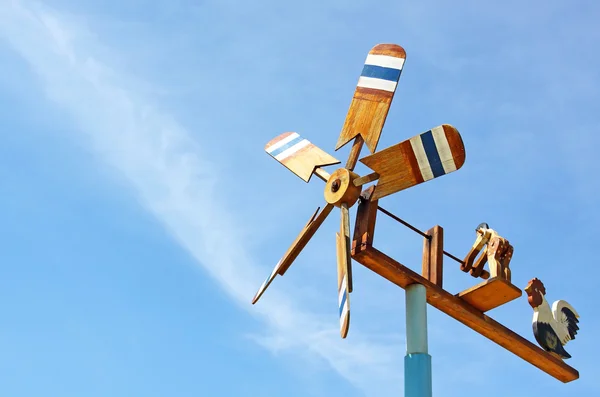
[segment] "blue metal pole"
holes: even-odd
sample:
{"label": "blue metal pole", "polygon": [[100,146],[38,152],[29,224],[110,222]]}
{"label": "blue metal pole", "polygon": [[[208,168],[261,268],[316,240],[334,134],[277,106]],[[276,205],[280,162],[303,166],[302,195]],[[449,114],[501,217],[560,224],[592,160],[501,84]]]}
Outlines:
{"label": "blue metal pole", "polygon": [[427,313],[426,288],[420,284],[412,284],[406,288],[406,327],[407,353],[405,357],[405,371],[404,376],[405,382],[405,397],[432,397],[432,388],[431,357],[428,353],[427,332]]}

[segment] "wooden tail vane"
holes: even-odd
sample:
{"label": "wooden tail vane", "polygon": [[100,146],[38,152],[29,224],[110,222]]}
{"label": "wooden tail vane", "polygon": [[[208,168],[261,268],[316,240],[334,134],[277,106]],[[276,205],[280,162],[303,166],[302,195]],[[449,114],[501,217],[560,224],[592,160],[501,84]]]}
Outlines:
{"label": "wooden tail vane", "polygon": [[402,47],[392,44],[381,44],[374,47],[368,54],[335,149],[339,148],[354,139],[345,167],[337,169],[330,175],[323,167],[341,162],[295,132],[287,132],[271,140],[265,147],[266,152],[307,183],[314,173],[326,182],[324,195],[327,203],[323,210],[314,214],[259,289],[252,301],[256,303],[278,274],[283,275],[333,209],[337,207],[341,210],[340,231],[336,237],[338,278],[338,309],[340,320],[340,334],[344,339],[348,333],[350,314],[349,295],[353,289],[349,224],[349,210],[358,200],[362,185],[379,180],[375,188],[375,196],[382,197],[457,170],[464,164],[465,152],[461,137],[456,129],[449,125],[442,125],[389,148],[366,157],[360,160],[376,172],[362,177],[353,172],[364,143],[373,154],[376,149],[407,55]]}
{"label": "wooden tail vane", "polygon": [[[465,164],[466,154],[460,133],[451,125],[443,124],[380,151],[375,151],[405,63],[406,53],[402,47],[392,44],[381,44],[372,48],[368,54],[335,147],[335,151],[353,140],[345,165],[330,173],[323,168],[342,162],[294,132],[286,132],[271,140],[265,147],[267,153],[308,184],[313,174],[326,182],[324,193],[325,204],[322,210],[317,209],[262,284],[252,300],[255,305],[278,275],[283,276],[336,206],[340,211],[339,231],[335,235],[337,266],[337,308],[341,338],[347,337],[350,321],[350,295],[353,291],[352,259],[406,290],[407,340],[407,355],[405,359],[405,388],[407,395],[431,396],[431,364],[427,350],[426,307],[430,304],[508,350],[563,382],[579,378],[579,373],[561,360],[570,356],[562,346],[574,338],[578,328],[578,313],[563,300],[554,304],[551,311],[544,297],[545,289],[539,280],[534,279],[525,289],[534,312],[534,335],[541,349],[483,313],[522,296],[522,290],[511,283],[510,263],[513,253],[512,244],[483,222],[476,228],[476,240],[463,261],[443,250],[443,229],[438,225],[424,233],[378,205],[379,199],[458,170]],[[424,240],[422,271],[420,275],[373,247],[376,214],[379,210],[423,236]],[[460,269],[474,277],[485,279],[481,283],[457,294],[450,293],[443,288],[443,254],[461,263]],[[365,143],[370,153],[359,160],[374,172],[361,176],[354,171]],[[350,208],[359,202],[352,242],[350,238]],[[371,182],[375,183],[361,193],[362,187]],[[487,262],[489,271],[483,269]]]}

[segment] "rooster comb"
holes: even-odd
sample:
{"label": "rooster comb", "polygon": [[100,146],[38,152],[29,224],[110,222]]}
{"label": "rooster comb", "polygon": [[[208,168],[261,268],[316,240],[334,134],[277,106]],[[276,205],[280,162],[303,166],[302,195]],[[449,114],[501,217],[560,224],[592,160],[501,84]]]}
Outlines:
{"label": "rooster comb", "polygon": [[532,290],[536,289],[542,293],[544,296],[546,293],[545,287],[541,280],[537,279],[539,278],[534,278],[530,280],[525,288],[525,293],[526,291],[529,295],[530,294]]}

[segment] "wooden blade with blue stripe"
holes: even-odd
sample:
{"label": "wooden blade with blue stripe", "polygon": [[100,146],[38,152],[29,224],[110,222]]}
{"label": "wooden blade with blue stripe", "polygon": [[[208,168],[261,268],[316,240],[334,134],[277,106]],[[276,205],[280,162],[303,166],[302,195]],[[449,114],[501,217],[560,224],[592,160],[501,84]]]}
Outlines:
{"label": "wooden blade with blue stripe", "polygon": [[393,44],[379,44],[371,49],[367,57],[360,77],[341,132],[335,150],[337,150],[360,134],[372,154],[375,151],[404,65],[406,54],[401,46]]}
{"label": "wooden blade with blue stripe", "polygon": [[333,157],[298,134],[294,132],[286,132],[271,140],[265,147],[265,151],[283,165],[306,182],[309,181],[316,168],[340,163],[340,161]]}
{"label": "wooden blade with blue stripe", "polygon": [[379,174],[379,179],[371,199],[375,200],[460,169],[465,161],[466,153],[460,134],[453,126],[444,124],[400,143],[363,158],[360,161]]}
{"label": "wooden blade with blue stripe", "polygon": [[346,338],[349,329],[350,313],[349,282],[347,268],[347,262],[345,256],[345,242],[343,236],[336,232],[337,263],[338,285],[338,309],[340,325],[340,335],[342,338]]}

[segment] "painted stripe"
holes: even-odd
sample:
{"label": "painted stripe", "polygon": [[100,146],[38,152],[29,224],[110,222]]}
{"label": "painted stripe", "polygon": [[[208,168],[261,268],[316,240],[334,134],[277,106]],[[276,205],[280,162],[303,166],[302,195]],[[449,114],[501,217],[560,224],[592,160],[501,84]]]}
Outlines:
{"label": "painted stripe", "polygon": [[390,92],[394,92],[397,86],[397,82],[362,76],[360,76],[357,86],[359,87],[368,88],[386,91]]}
{"label": "painted stripe", "polygon": [[412,147],[414,153],[417,160],[418,166],[424,182],[434,178],[433,174],[429,165],[428,159],[424,148],[421,139],[420,135],[410,138],[410,143]]}
{"label": "painted stripe", "polygon": [[347,285],[347,276],[348,275],[344,274],[340,288],[338,298],[339,303],[339,307],[340,331],[345,334],[346,330],[344,325],[347,324],[349,312],[349,307]]}
{"label": "painted stripe", "polygon": [[347,277],[344,275],[342,279],[342,282],[339,288],[338,295],[339,315],[342,316],[342,311],[344,307],[346,302],[347,292],[346,283]]}
{"label": "painted stripe", "polygon": [[431,130],[421,134],[422,143],[428,159],[429,165],[434,176],[434,177],[438,177],[444,175],[445,173],[439,153],[434,140],[433,135]]}
{"label": "painted stripe", "polygon": [[343,312],[341,313],[340,320],[340,330],[342,331],[344,330],[344,326],[347,321],[348,315],[349,314],[348,305],[346,304],[345,303]]}
{"label": "painted stripe", "polygon": [[443,126],[438,126],[431,130],[432,132],[434,141],[441,159],[442,165],[446,174],[457,170],[457,169],[451,149],[444,130]]}
{"label": "painted stripe", "polygon": [[303,139],[302,137],[298,135],[298,136],[284,144],[275,149],[273,149],[269,152],[271,156],[275,157],[281,153],[292,147],[302,141]]}
{"label": "painted stripe", "polygon": [[342,316],[344,307],[345,306],[346,298],[346,293],[344,293],[342,297],[342,302],[340,304],[339,311],[339,315]]}
{"label": "painted stripe", "polygon": [[277,274],[280,267],[281,263],[282,260],[280,259],[269,276],[267,277],[260,287],[255,296],[254,300],[255,300],[263,294],[266,289],[270,284]]}
{"label": "painted stripe", "polygon": [[346,289],[346,279],[345,274],[342,278],[342,281],[339,287],[338,292],[338,302],[340,307],[341,307],[342,301],[345,294],[344,293]]}
{"label": "painted stripe", "polygon": [[269,146],[266,150],[268,153],[272,153],[275,150],[295,139],[300,136],[299,135],[299,134],[295,132],[291,134]]}
{"label": "painted stripe", "polygon": [[311,144],[308,140],[304,139],[303,139],[292,146],[279,153],[278,155],[274,156],[277,160],[281,162],[283,161],[297,152],[301,149]]}
{"label": "painted stripe", "polygon": [[395,57],[386,55],[368,54],[365,63],[367,65],[373,65],[401,70],[403,67],[405,60],[404,58]]}
{"label": "painted stripe", "polygon": [[363,70],[360,76],[375,78],[380,79],[397,82],[399,80],[401,71],[397,69],[389,68],[373,65],[364,65]]}

